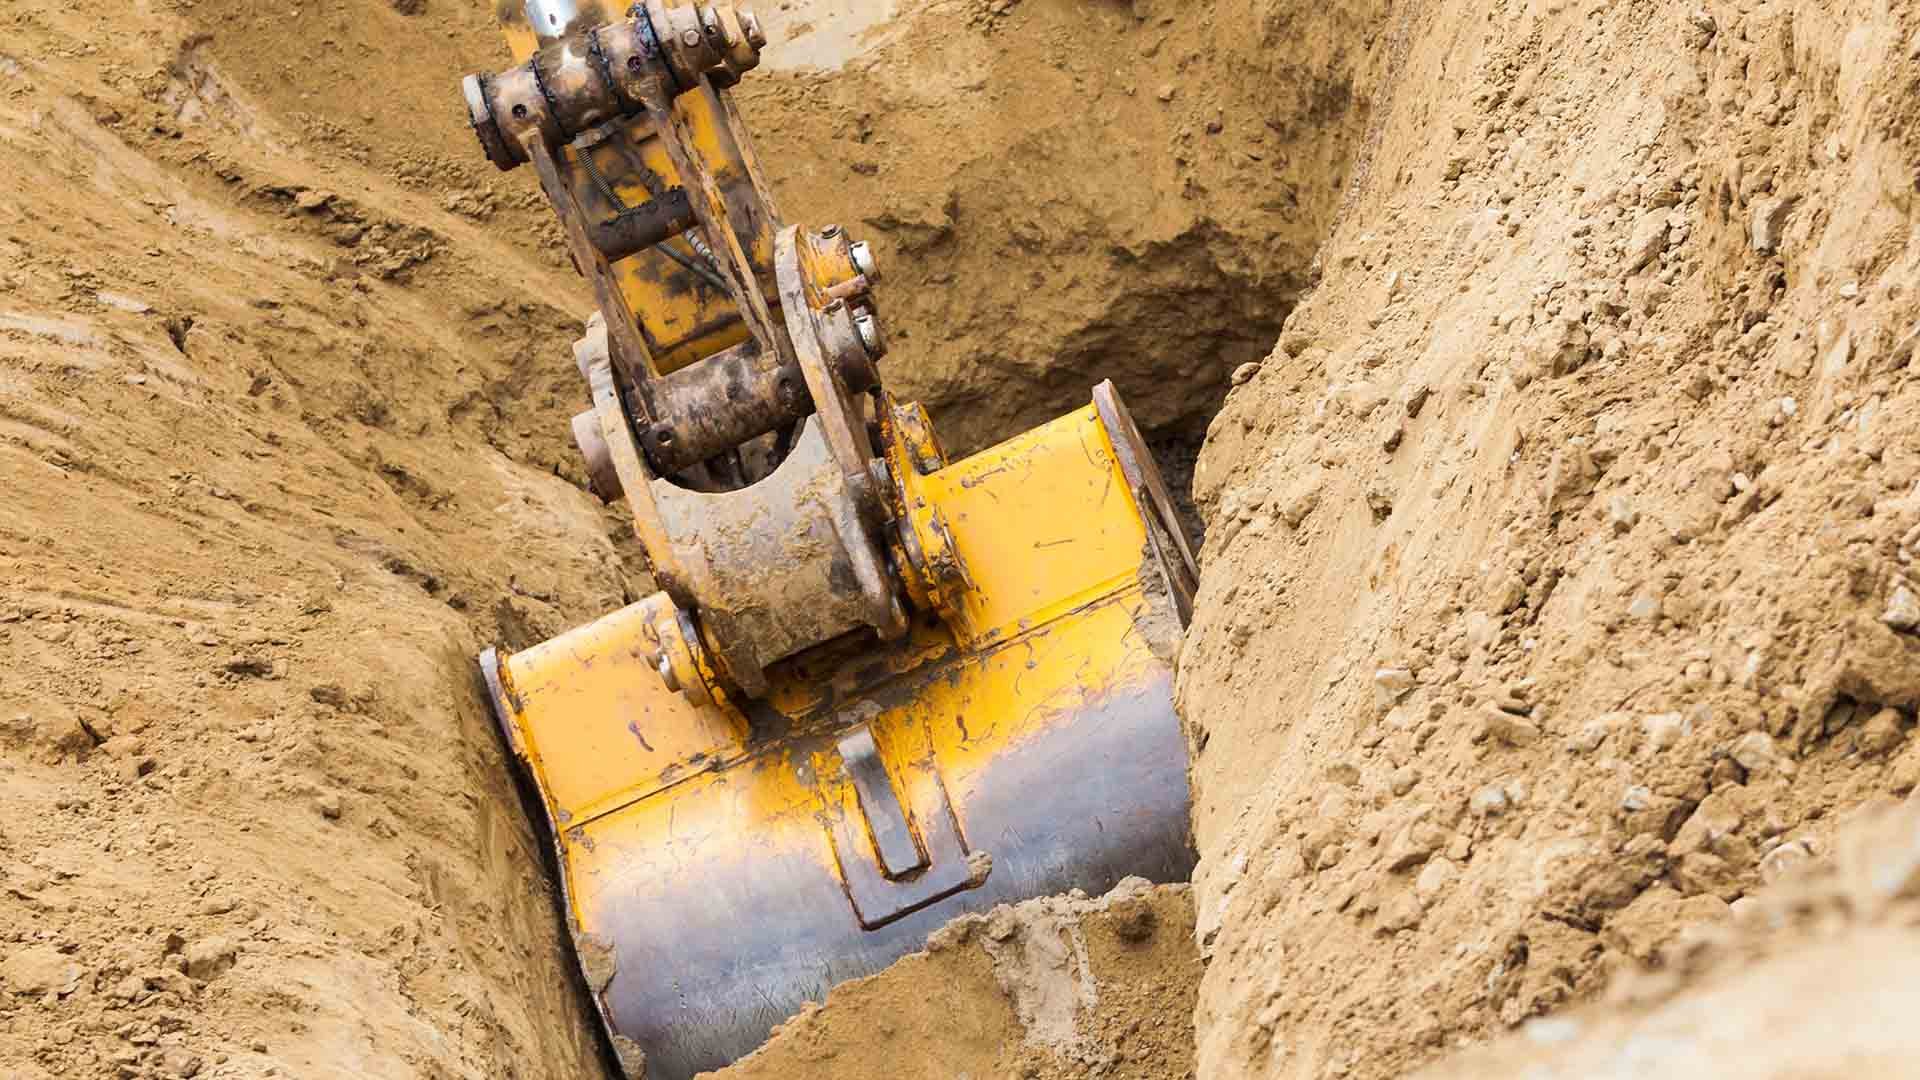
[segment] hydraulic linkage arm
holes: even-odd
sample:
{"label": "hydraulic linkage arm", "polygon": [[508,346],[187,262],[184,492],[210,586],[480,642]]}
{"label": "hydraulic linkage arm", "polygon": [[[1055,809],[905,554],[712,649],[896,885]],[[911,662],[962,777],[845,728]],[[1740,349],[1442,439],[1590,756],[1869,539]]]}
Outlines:
{"label": "hydraulic linkage arm", "polygon": [[562,636],[510,655],[487,649],[479,661],[504,738],[539,792],[580,965],[604,1028],[630,1077],[677,1080],[744,1055],[805,1003],[920,946],[929,931],[960,913],[1076,888],[1102,892],[1127,875],[1178,881],[1192,870],[1185,745],[1171,705],[1172,658],[1196,588],[1193,556],[1144,442],[1110,383],[1096,388],[1093,404],[962,461],[948,463],[923,409],[884,393],[874,255],[835,226],[805,230],[780,219],[728,90],[758,63],[766,38],[753,14],[732,5],[649,0],[617,13],[592,0],[503,0],[500,11],[517,66],[464,80],[465,103],[485,154],[503,170],[531,164],[598,308],[573,352],[592,404],[572,425],[597,495],[625,502],[659,591]]}

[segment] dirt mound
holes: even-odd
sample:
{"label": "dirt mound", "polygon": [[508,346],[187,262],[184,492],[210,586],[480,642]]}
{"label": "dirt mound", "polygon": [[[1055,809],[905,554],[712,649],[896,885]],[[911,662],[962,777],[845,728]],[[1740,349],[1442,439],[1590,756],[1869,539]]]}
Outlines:
{"label": "dirt mound", "polygon": [[1197,493],[1210,518],[1198,619],[1183,651],[1180,700],[1198,748],[1199,925],[1211,957],[1198,1012],[1201,1074],[1392,1076],[1456,1043],[1482,1038],[1597,992],[1614,972],[1657,957],[1680,928],[1727,918],[1728,904],[1821,845],[1829,820],[1879,793],[1907,793],[1920,778],[1920,752],[1910,734],[1920,698],[1912,561],[1920,527],[1915,219],[1914,14],[1842,3],[1492,4],[1438,1],[1404,8],[1382,45],[1395,59],[1349,208],[1320,257],[1326,276],[1289,319],[1277,350],[1228,397],[1198,466]]}
{"label": "dirt mound", "polygon": [[1057,1080],[1094,1075],[1142,1080],[1192,1076],[1192,1030],[1188,1019],[1200,976],[1200,961],[1193,949],[1191,892],[1187,886],[1155,886],[1130,878],[1099,900],[1070,897],[1041,899],[958,919],[929,940],[927,951],[907,957],[881,974],[836,988],[825,1003],[782,1026],[767,1046],[731,1068],[710,1075],[744,1080],[802,1075],[875,1080],[941,1080],[961,1076],[1013,1076]]}

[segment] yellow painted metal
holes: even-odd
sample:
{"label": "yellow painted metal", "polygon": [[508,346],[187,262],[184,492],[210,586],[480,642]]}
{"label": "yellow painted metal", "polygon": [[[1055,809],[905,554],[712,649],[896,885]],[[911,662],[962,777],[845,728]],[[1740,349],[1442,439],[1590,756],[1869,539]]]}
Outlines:
{"label": "yellow painted metal", "polygon": [[[870,972],[921,944],[938,922],[970,910],[1075,888],[1106,889],[1128,873],[1179,881],[1192,870],[1184,744],[1172,708],[1172,657],[1181,625],[1154,563],[1145,514],[1098,408],[1088,406],[967,459],[948,464],[923,410],[881,397],[879,447],[870,447],[856,411],[841,426],[859,445],[835,448],[862,482],[877,449],[893,482],[892,564],[914,613],[908,634],[895,642],[852,633],[772,664],[756,701],[731,697],[679,608],[664,592],[514,655],[482,657],[501,727],[537,790],[552,829],[577,956],[609,1034],[645,1048],[650,1078],[674,1080],[734,1059],[839,980]],[[777,219],[732,105],[704,85],[677,96],[669,119],[686,174],[710,171],[715,183],[688,185],[646,117],[588,134],[543,165],[576,192],[604,186],[629,208],[684,186],[704,217],[728,223],[706,239],[757,279],[741,296],[758,324],[779,301],[772,271]],[[653,248],[612,265],[613,281],[634,315],[653,375],[664,375],[747,339],[749,330],[732,297]],[[587,369],[612,462],[628,492],[650,490],[607,359]],[[809,303],[865,292],[844,237],[802,251]],[[656,560],[672,557],[664,531],[636,507],[636,532]],[[520,18],[502,27],[518,61],[545,43]],[[808,374],[818,422],[852,405]],[[656,561],[664,588],[674,588],[675,566]],[[656,663],[693,694],[675,693]]]}
{"label": "yellow painted metal", "polygon": [[591,818],[669,784],[709,764],[737,758],[745,750],[748,724],[737,711],[721,706],[696,707],[680,694],[668,691],[645,656],[652,637],[649,605],[643,600],[544,643],[514,654],[500,671],[502,689],[515,715],[511,731],[515,749],[536,779],[555,821],[562,825]]}
{"label": "yellow painted metal", "polygon": [[[748,329],[724,290],[705,283],[663,253],[649,249],[615,262],[612,269],[649,345],[655,375],[667,374],[748,339]],[[610,188],[629,207],[640,207],[653,199],[644,176],[649,172],[662,191],[682,187],[682,181],[646,115],[622,122],[623,132],[587,150]],[[744,204],[758,199],[745,157],[727,125],[724,105],[711,91],[701,90],[678,96],[673,107],[686,118],[691,151],[707,162],[729,202]],[[771,273],[772,244],[771,215],[762,213],[756,234],[739,238],[771,305],[778,306]],[[523,21],[507,21],[501,27],[516,63],[526,62],[542,42]],[[570,186],[578,192],[593,183],[576,147],[565,148],[564,163]]]}
{"label": "yellow painted metal", "polygon": [[[1088,406],[955,464],[926,475],[910,469],[899,479],[906,494],[908,517],[924,552],[950,543],[973,585],[958,598],[956,633],[967,648],[1016,634],[1133,580],[1139,573],[1146,530],[1138,513],[1112,514],[1114,495],[1129,488],[1117,471],[1109,438],[1095,410]],[[1010,483],[1019,489],[1019,517],[1008,517]],[[1058,457],[1080,455],[1080,468],[1059,467]]]}
{"label": "yellow painted metal", "polygon": [[[1171,658],[1179,626],[1153,581],[1142,517],[1096,409],[1089,406],[963,461],[942,466],[929,429],[910,423],[912,452],[893,462],[918,534],[940,517],[968,575],[947,620],[923,610],[906,639],[889,645],[855,634],[769,668],[770,691],[759,703],[692,706],[649,667],[645,601],[499,663],[496,702],[513,747],[535,780],[552,824],[578,950],[611,1030],[639,1041],[671,1077],[724,1063],[846,973],[862,974],[913,948],[930,928],[912,922],[920,909],[942,916],[1074,887],[1104,888],[1126,872],[1176,880],[1187,872],[1185,752],[1171,708]],[[929,867],[905,878],[888,878],[837,740],[861,729],[872,736],[890,788]],[[765,1015],[743,1015],[740,994],[766,997]],[[680,1045],[684,1032],[710,1032],[711,1043]]]}
{"label": "yellow painted metal", "polygon": [[[942,511],[975,585],[964,594],[960,627],[918,625],[906,644],[883,656],[893,673],[904,674],[948,655],[1019,636],[1096,603],[1140,591],[1145,530],[1096,412],[1089,406],[939,471],[908,479],[917,519]],[[748,720],[732,705],[697,707],[666,688],[646,658],[651,611],[646,599],[507,659],[501,677],[511,705],[515,748],[528,762],[558,823],[578,823],[660,790],[696,771],[720,766],[745,756],[749,738]],[[776,668],[767,700],[780,715],[805,725],[833,702],[835,688],[821,684],[819,659],[804,655]],[[941,702],[974,701],[973,711],[995,715],[1023,710],[1005,686],[930,687],[928,701],[914,706],[942,709]],[[1119,671],[1113,645],[1072,657],[1076,672]],[[1144,602],[1135,598],[1117,608],[1123,616]],[[972,752],[994,752],[977,742]]]}
{"label": "yellow painted metal", "polygon": [[[635,881],[667,875],[692,860],[698,845],[735,845],[744,859],[807,859],[844,885],[847,875],[830,826],[851,820],[860,847],[844,857],[876,861],[870,837],[860,828],[854,792],[829,744],[781,739],[665,789],[656,788],[652,795],[589,818],[567,831],[564,844],[575,917],[585,932],[600,933],[617,920],[673,918],[634,894]],[[1072,719],[1088,700],[1145,680],[1164,665],[1133,627],[1145,600],[1135,588],[1089,608],[1053,631],[970,657],[949,679],[936,680],[917,696],[863,715],[903,804],[922,823],[940,810],[938,787],[962,791],[980,783],[999,759]],[[659,905],[671,904],[675,890],[659,889]],[[1101,672],[1104,681],[1089,686],[1087,672]]]}

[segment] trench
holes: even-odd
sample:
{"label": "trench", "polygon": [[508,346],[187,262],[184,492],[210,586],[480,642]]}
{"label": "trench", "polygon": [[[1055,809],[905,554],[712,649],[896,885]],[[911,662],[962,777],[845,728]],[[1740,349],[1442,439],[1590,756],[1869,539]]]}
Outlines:
{"label": "trench", "polygon": [[[566,433],[578,392],[565,349],[585,300],[525,175],[492,175],[457,115],[457,77],[500,56],[485,6],[341,0],[282,17],[234,0],[209,0],[186,14],[91,5],[27,20],[30,40],[79,41],[97,16],[137,29],[102,45],[114,64],[85,66],[46,46],[56,78],[1,57],[0,75],[85,86],[33,146],[68,171],[52,178],[9,162],[8,180],[41,200],[19,232],[85,288],[27,293],[52,313],[80,304],[103,328],[99,409],[128,421],[129,449],[78,442],[98,459],[82,470],[56,455],[30,465],[99,482],[83,497],[38,478],[20,503],[32,530],[118,533],[81,551],[120,580],[109,589],[74,567],[26,559],[19,573],[59,582],[25,619],[34,632],[154,635],[140,663],[153,685],[129,687],[20,630],[0,631],[35,695],[85,716],[78,732],[111,732],[116,712],[164,717],[138,730],[162,749],[158,771],[124,781],[95,736],[26,734],[28,785],[66,783],[115,816],[101,835],[146,836],[160,819],[204,823],[168,854],[118,855],[127,879],[70,886],[81,908],[35,907],[86,965],[107,1029],[15,1019],[34,1041],[16,1060],[68,1076],[128,1051],[110,1032],[178,990],[164,974],[120,1002],[105,988],[142,978],[173,932],[240,942],[235,966],[190,994],[186,1020],[131,1050],[139,1068],[159,1069],[166,1051],[304,1075],[340,1070],[584,1076],[612,1068],[567,945],[548,852],[472,673],[479,646],[534,644],[621,604],[641,588],[631,535],[587,499]],[[1360,83],[1366,10],[1254,0],[1023,3],[900,3],[891,21],[801,42],[796,54],[831,71],[771,64],[742,85],[741,99],[785,213],[796,222],[842,222],[876,243],[895,349],[884,375],[898,394],[927,403],[951,451],[975,450],[1084,404],[1099,379],[1117,381],[1177,492],[1189,493],[1197,453],[1236,369],[1261,360],[1313,276],[1369,111]],[[1140,915],[1102,922],[1093,940],[1114,959],[1103,1011],[1066,1076],[1130,1039],[1153,1045],[1102,1065],[1112,1077],[1168,1075],[1191,1057],[1189,954],[1191,900],[1155,899],[1163,965],[1129,949]],[[34,341],[35,401],[60,402],[83,367]],[[129,882],[156,883],[147,929],[126,932],[98,917]],[[995,1061],[1008,1029],[983,1019],[977,1046],[921,1055],[952,1073]],[[66,859],[101,854],[12,808],[0,823]],[[153,319],[91,301],[95,284],[144,296]],[[97,176],[112,198],[59,201],[76,176]],[[799,3],[767,20],[775,40],[819,12]],[[171,613],[198,605],[232,618],[215,633]],[[783,1075],[847,1075],[819,1062]],[[913,992],[881,975],[880,999]],[[146,596],[151,547],[165,564]],[[163,88],[115,73],[154,70]],[[0,1039],[0,1072],[17,1062]]]}

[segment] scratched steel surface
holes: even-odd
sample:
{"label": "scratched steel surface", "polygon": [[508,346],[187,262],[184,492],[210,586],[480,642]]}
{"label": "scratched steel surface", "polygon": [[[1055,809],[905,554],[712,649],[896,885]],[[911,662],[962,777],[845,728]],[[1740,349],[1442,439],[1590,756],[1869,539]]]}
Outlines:
{"label": "scratched steel surface", "polygon": [[[948,895],[930,900],[910,882],[886,882],[842,793],[846,782],[834,765],[834,730],[782,741],[730,767],[689,780],[585,825],[566,848],[581,928],[612,945],[614,969],[600,972],[612,1028],[645,1047],[653,1080],[677,1078],[724,1065],[762,1044],[770,1029],[842,981],[871,973],[923,945],[927,934],[959,914],[1079,888],[1098,895],[1131,873],[1157,881],[1186,880],[1192,868],[1185,747],[1172,711],[1169,672],[1142,644],[1127,650],[1106,688],[1090,693],[1078,684],[1070,659],[1094,643],[1128,636],[1135,594],[985,656],[959,657],[849,699],[841,716],[859,717],[877,700],[902,695],[912,700],[863,721],[891,754],[891,773],[924,838],[943,814],[963,847],[937,852],[924,877],[956,869]],[[993,868],[978,887],[965,887],[968,855],[989,854]]]}

